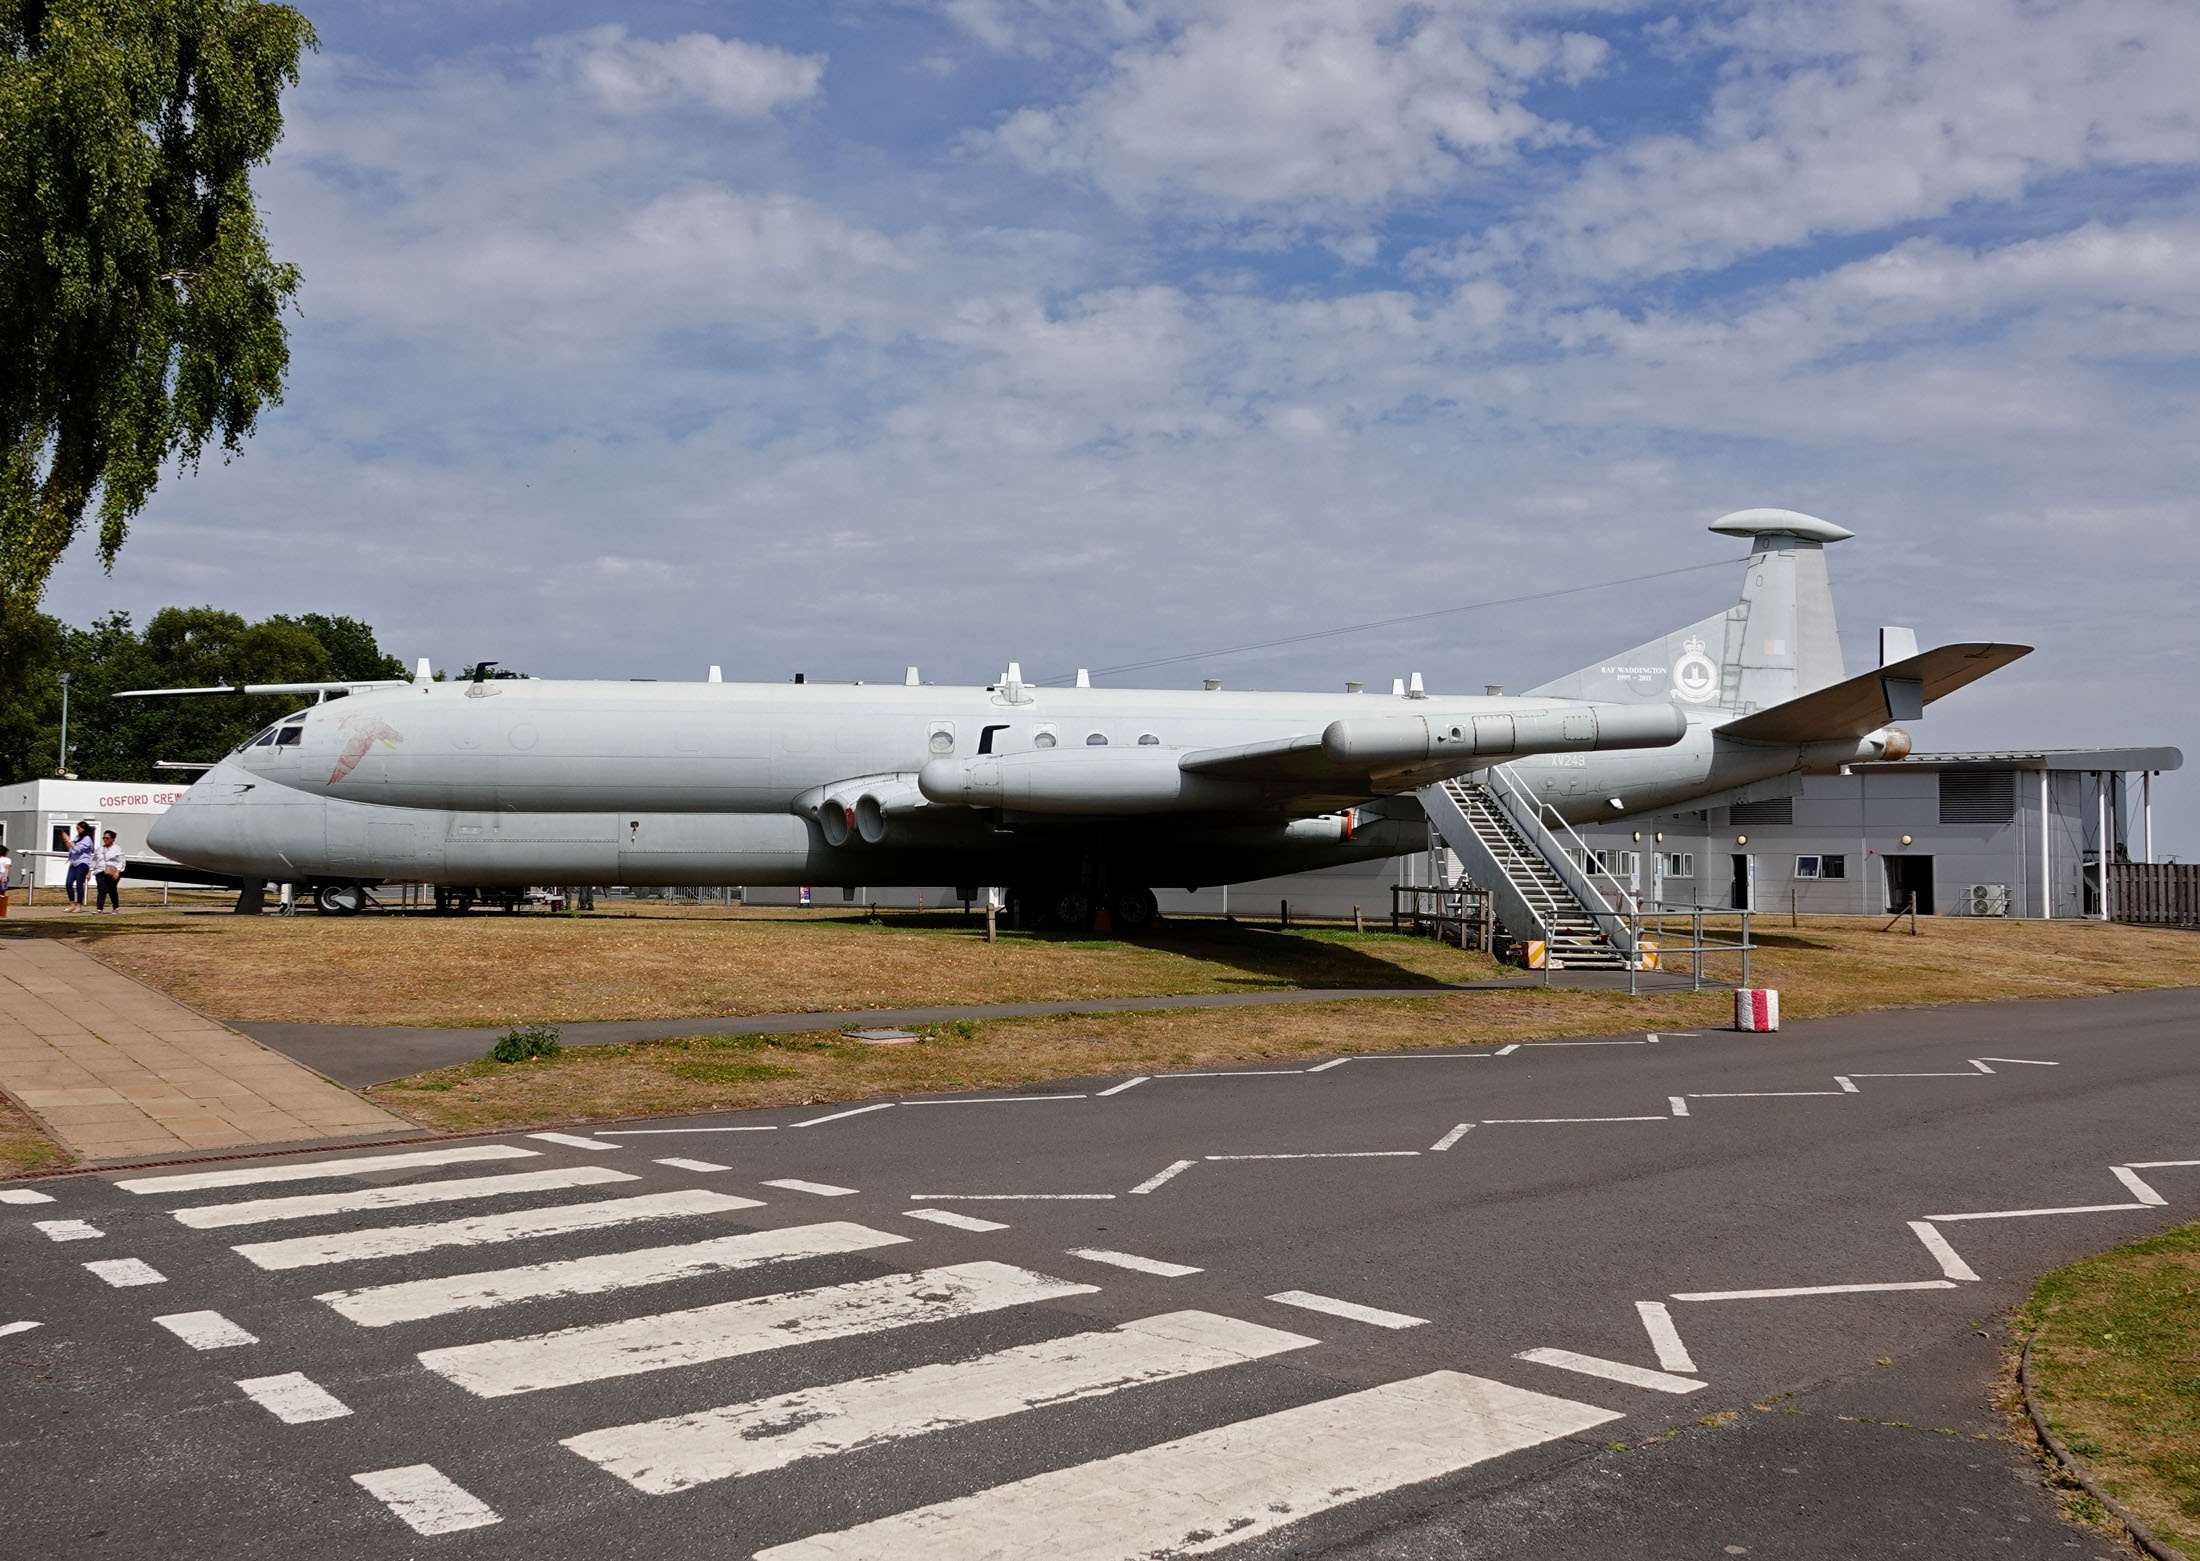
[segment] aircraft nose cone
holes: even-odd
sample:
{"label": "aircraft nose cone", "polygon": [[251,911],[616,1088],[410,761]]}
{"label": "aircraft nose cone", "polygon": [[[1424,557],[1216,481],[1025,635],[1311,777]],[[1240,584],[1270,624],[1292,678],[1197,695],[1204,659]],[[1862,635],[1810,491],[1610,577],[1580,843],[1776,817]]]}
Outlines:
{"label": "aircraft nose cone", "polygon": [[226,811],[188,793],[181,801],[173,804],[155,820],[148,831],[147,842],[150,851],[183,865],[220,870],[234,831],[228,826]]}

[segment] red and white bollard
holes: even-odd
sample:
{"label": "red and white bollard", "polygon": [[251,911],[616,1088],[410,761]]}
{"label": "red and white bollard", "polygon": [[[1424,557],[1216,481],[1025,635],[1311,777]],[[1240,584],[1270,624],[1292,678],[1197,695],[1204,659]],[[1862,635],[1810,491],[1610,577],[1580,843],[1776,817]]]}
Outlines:
{"label": "red and white bollard", "polygon": [[1779,1013],[1778,992],[1774,989],[1744,989],[1736,989],[1735,1030],[1749,1032],[1776,1032],[1779,1028]]}

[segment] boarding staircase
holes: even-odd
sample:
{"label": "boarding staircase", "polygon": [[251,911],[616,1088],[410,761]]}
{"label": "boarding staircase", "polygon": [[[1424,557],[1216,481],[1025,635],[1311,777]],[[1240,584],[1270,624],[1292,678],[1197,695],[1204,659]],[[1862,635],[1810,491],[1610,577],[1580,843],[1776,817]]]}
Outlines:
{"label": "boarding staircase", "polygon": [[1477,779],[1456,778],[1423,788],[1417,794],[1439,839],[1460,859],[1471,882],[1491,892],[1494,913],[1507,934],[1520,945],[1543,943],[1549,963],[1568,968],[1626,969],[1634,959],[1636,938],[1630,918],[1637,908],[1624,890],[1594,867],[1594,857],[1568,824],[1558,822],[1588,868],[1579,865],[1544,821],[1545,810],[1504,766],[1496,766]]}

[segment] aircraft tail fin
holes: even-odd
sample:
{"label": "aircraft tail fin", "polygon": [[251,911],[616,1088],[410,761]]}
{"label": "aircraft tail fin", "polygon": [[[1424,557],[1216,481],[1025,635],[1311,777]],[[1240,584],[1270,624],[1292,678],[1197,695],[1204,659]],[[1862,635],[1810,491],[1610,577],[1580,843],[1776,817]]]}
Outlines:
{"label": "aircraft tail fin", "polygon": [[1528,691],[1536,695],[1602,701],[1674,703],[1736,717],[1784,703],[1843,681],[1845,674],[1824,550],[1825,544],[1852,536],[1847,529],[1792,510],[1756,509],[1733,513],[1712,524],[1711,531],[1753,539],[1739,601],[1731,608]]}

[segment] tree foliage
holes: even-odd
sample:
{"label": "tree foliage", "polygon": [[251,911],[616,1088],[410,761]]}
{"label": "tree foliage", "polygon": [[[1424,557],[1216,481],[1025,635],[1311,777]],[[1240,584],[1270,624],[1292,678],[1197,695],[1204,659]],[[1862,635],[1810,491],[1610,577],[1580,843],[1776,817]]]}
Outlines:
{"label": "tree foliage", "polygon": [[249,180],[282,134],[281,94],[316,35],[296,9],[252,0],[0,0],[0,613],[29,610],[96,499],[100,556],[109,566],[171,457],[193,467],[210,441],[235,454],[264,406],[279,401],[289,353],[281,315],[300,284],[297,270],[270,255]]}
{"label": "tree foliage", "polygon": [[382,652],[370,626],[348,617],[308,614],[272,616],[256,623],[214,607],[168,608],[157,612],[140,633],[122,612],[80,628],[62,625],[42,614],[19,614],[14,627],[30,629],[0,643],[0,784],[53,774],[59,757],[60,673],[73,674],[69,705],[70,770],[100,780],[147,782],[188,779],[153,769],[156,760],[205,761],[217,758],[253,732],[309,700],[311,696],[245,696],[136,701],[111,698],[119,690],[221,684],[403,678],[403,662]]}

